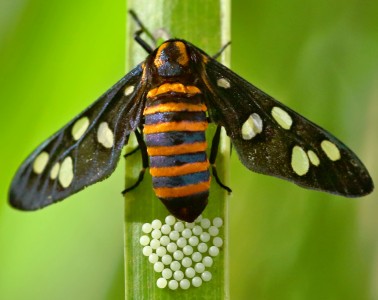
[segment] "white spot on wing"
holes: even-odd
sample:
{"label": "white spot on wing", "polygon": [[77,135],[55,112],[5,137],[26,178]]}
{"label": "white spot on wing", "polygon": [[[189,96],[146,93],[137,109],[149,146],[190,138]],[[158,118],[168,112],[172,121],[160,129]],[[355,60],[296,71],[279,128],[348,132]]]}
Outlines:
{"label": "white spot on wing", "polygon": [[35,158],[33,165],[33,171],[37,174],[41,174],[44,170],[47,164],[49,159],[49,155],[47,152],[43,151]]}
{"label": "white spot on wing", "polygon": [[131,86],[127,86],[124,90],[124,95],[127,96],[128,96],[133,93],[134,89],[134,87],[132,84]]}
{"label": "white spot on wing", "polygon": [[66,157],[62,163],[61,167],[59,171],[59,177],[58,179],[62,187],[65,188],[69,187],[72,182],[74,176],[73,171],[73,162],[71,157]]}
{"label": "white spot on wing", "polygon": [[74,140],[76,141],[80,139],[83,136],[87,129],[90,123],[88,117],[83,117],[79,119],[78,119],[73,126],[71,132]]}
{"label": "white spot on wing", "polygon": [[263,123],[261,118],[258,114],[254,113],[249,116],[249,117],[244,123],[241,130],[243,139],[245,140],[249,140],[256,136],[258,134],[262,132],[263,127]]}
{"label": "white spot on wing", "polygon": [[309,168],[309,159],[306,153],[302,148],[298,146],[294,146],[292,150],[292,152],[291,165],[293,170],[297,175],[302,176],[304,175],[308,172]]}
{"label": "white spot on wing", "polygon": [[340,159],[341,157],[340,151],[339,150],[336,145],[328,140],[323,140],[321,143],[321,147],[322,149],[330,160],[335,161]]}
{"label": "white spot on wing", "polygon": [[105,148],[109,148],[113,147],[114,143],[114,135],[107,122],[102,122],[99,126],[97,134],[97,138],[98,142],[104,146]]}
{"label": "white spot on wing", "polygon": [[50,172],[50,177],[53,181],[54,180],[57,178],[59,172],[60,166],[61,165],[57,162],[58,163],[55,163]]}
{"label": "white spot on wing", "polygon": [[288,130],[291,128],[293,121],[290,115],[285,111],[281,108],[276,106],[275,108],[274,106],[271,112],[271,113],[276,122],[284,129]]}
{"label": "white spot on wing", "polygon": [[311,163],[316,166],[319,166],[320,162],[319,158],[316,154],[316,153],[311,150],[310,149],[307,153],[307,154],[309,158]]}
{"label": "white spot on wing", "polygon": [[221,78],[217,80],[217,84],[218,86],[226,89],[230,88],[230,86],[231,86],[229,81],[228,80],[224,78]]}

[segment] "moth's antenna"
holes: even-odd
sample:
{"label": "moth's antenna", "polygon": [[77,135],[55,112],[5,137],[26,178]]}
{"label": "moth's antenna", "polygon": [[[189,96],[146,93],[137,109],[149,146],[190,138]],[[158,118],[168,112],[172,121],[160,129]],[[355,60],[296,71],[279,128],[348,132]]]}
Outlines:
{"label": "moth's antenna", "polygon": [[224,51],[227,47],[231,45],[231,41],[228,42],[223,46],[222,47],[214,56],[213,54],[213,58],[215,59],[219,58],[219,57]]}
{"label": "moth's antenna", "polygon": [[155,39],[151,33],[144,25],[140,20],[136,14],[135,11],[131,10],[129,10],[129,13],[140,28],[140,29],[135,32],[134,34],[134,38],[137,43],[144,49],[149,53],[151,53],[154,51],[153,50],[149,44],[139,36],[143,33],[145,33],[156,45],[156,41]]}

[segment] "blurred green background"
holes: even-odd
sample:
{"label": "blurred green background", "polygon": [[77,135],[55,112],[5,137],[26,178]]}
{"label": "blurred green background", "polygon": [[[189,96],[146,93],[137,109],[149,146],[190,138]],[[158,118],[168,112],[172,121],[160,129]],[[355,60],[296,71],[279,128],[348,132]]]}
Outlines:
{"label": "blurred green background", "polygon": [[[62,203],[34,213],[24,213],[11,209],[7,203],[7,192],[12,176],[23,159],[42,141],[88,105],[124,74],[125,17],[126,13],[124,0],[110,1],[0,0],[0,126],[2,135],[0,153],[0,299],[123,299],[123,205],[120,193],[123,186],[122,167],[109,180],[93,186]],[[249,1],[235,0],[232,4],[232,69],[273,96],[333,133],[354,150],[366,164],[376,184],[378,180],[378,160],[376,155],[378,144],[378,1],[314,0]],[[230,200],[230,264],[231,298],[236,299],[274,300],[279,299],[378,299],[378,192],[359,200],[347,199],[302,189],[281,180],[251,173],[242,166],[234,154],[232,161],[231,184],[234,192]]]}

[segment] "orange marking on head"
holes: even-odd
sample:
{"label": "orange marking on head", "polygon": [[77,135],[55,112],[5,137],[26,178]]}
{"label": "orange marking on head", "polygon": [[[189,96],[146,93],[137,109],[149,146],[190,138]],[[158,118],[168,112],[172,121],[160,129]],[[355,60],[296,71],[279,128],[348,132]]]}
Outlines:
{"label": "orange marking on head", "polygon": [[204,111],[205,112],[207,111],[207,107],[203,104],[197,104],[177,103],[167,103],[163,104],[149,107],[146,107],[143,114],[146,115],[152,114],[160,112],[179,112],[183,111],[196,112]]}
{"label": "orange marking on head", "polygon": [[170,176],[176,176],[190,174],[205,171],[209,169],[209,161],[207,160],[203,162],[189,163],[182,165],[178,166],[164,167],[156,167],[150,168],[150,174],[155,177]]}
{"label": "orange marking on head", "polygon": [[176,131],[204,131],[207,129],[208,123],[206,122],[197,122],[181,121],[179,122],[169,122],[153,124],[148,125],[144,125],[143,132],[145,134]]}
{"label": "orange marking on head", "polygon": [[163,146],[149,147],[148,146],[147,151],[150,156],[165,155],[165,156],[192,153],[203,151],[207,150],[207,143],[205,142],[195,142],[195,143],[170,146]]}
{"label": "orange marking on head", "polygon": [[184,93],[187,94],[198,94],[202,92],[195,86],[184,86],[183,84],[179,83],[164,83],[158,87],[150,90],[147,95],[148,98],[152,98],[158,95],[163,94],[170,92]]}
{"label": "orange marking on head", "polygon": [[157,197],[163,198],[178,197],[182,197],[191,195],[209,190],[210,184],[210,179],[209,181],[185,186],[175,187],[169,187],[155,188],[154,190]]}
{"label": "orange marking on head", "polygon": [[169,43],[165,43],[163,44],[159,46],[161,47],[159,47],[155,57],[154,62],[155,66],[158,68],[163,65],[164,62],[162,61],[161,56],[161,52],[167,47]]}
{"label": "orange marking on head", "polygon": [[189,62],[189,58],[187,52],[186,47],[184,43],[180,41],[176,41],[178,42],[175,42],[175,45],[179,51],[180,55],[177,60],[177,62],[181,65],[186,66]]}

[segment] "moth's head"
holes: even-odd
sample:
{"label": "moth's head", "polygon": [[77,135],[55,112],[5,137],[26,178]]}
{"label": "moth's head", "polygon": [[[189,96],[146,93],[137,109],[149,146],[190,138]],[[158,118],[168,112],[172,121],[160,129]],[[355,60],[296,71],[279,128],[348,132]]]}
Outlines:
{"label": "moth's head", "polygon": [[183,41],[177,40],[169,40],[160,45],[156,50],[153,63],[157,70],[159,76],[164,77],[172,77],[181,76],[190,71],[189,68],[190,59],[187,47]]}

